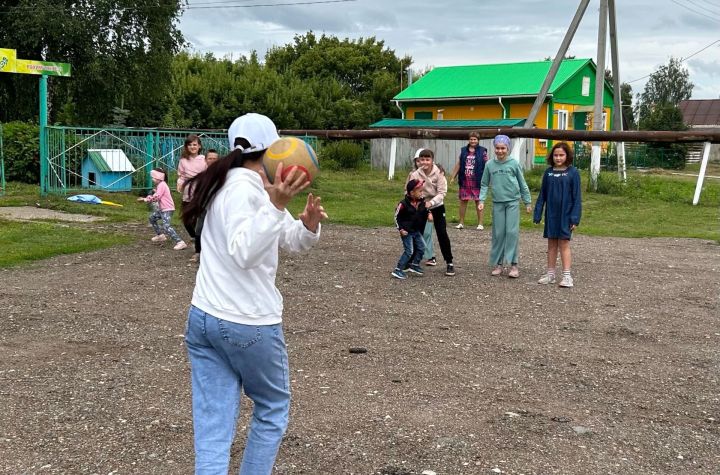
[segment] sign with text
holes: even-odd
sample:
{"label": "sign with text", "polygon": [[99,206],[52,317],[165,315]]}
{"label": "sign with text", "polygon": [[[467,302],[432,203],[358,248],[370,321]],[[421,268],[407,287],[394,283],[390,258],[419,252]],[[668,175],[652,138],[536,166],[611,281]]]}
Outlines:
{"label": "sign with text", "polygon": [[71,77],[71,65],[67,63],[40,61],[21,59],[16,57],[16,50],[10,49],[4,49],[0,48],[0,72],[4,72],[24,74]]}
{"label": "sign with text", "polygon": [[4,49],[0,48],[0,72],[15,72],[16,68],[16,50],[12,49]]}

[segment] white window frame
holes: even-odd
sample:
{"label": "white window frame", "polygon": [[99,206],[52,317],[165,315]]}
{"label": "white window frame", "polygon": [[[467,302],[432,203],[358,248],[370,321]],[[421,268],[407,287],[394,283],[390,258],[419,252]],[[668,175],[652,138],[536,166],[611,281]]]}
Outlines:
{"label": "white window frame", "polygon": [[568,130],[569,112],[569,111],[563,109],[559,109],[557,112],[558,116],[558,130]]}
{"label": "white window frame", "polygon": [[582,96],[588,97],[590,94],[590,77],[588,76],[584,76],[582,80],[582,87],[581,92]]}

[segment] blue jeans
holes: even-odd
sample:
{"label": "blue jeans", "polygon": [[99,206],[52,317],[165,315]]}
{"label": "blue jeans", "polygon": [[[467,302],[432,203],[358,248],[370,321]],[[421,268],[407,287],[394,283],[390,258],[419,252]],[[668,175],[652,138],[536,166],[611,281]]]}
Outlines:
{"label": "blue jeans", "polygon": [[240,471],[240,475],[258,475],[271,474],[277,453],[288,423],[290,400],[288,357],[281,324],[262,326],[243,325],[219,319],[192,306],[189,310],[185,340],[191,366],[192,396],[196,475],[226,475],[229,469],[230,451],[236,428],[240,408],[241,390],[254,402],[254,409]]}
{"label": "blue jeans", "polygon": [[404,251],[396,267],[403,271],[410,262],[413,265],[419,265],[424,253],[425,245],[422,233],[418,231],[408,233],[406,236],[401,236],[404,249]]}

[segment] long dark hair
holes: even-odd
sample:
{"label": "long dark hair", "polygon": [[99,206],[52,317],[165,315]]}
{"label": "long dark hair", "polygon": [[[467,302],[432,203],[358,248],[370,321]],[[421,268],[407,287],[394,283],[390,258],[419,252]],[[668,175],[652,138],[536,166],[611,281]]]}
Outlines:
{"label": "long dark hair", "polygon": [[[216,162],[205,170],[189,180],[186,185],[193,187],[193,193],[190,201],[182,208],[182,222],[188,226],[194,226],[195,222],[209,205],[215,195],[225,183],[230,169],[241,167],[247,162],[260,160],[264,154],[264,150],[245,153],[236,148],[226,156]],[[250,147],[250,143],[244,138],[236,138],[235,145],[240,145],[245,148]]]}

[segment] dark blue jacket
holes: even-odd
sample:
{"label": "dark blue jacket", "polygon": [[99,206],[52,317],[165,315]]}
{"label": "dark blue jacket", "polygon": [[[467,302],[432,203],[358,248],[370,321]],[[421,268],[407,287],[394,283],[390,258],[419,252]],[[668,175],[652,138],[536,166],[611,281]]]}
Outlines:
{"label": "dark blue jacket", "polygon": [[397,206],[395,210],[395,224],[399,231],[403,229],[410,233],[416,231],[423,233],[428,217],[428,212],[424,200],[420,199],[417,203],[417,206],[413,206],[412,202],[409,196],[406,196]]}
{"label": "dark blue jacket", "polygon": [[[475,151],[475,175],[476,187],[479,189],[481,185],[481,181],[485,166],[485,159],[487,156],[487,149],[478,145]],[[466,146],[461,148],[459,159],[460,165],[458,172],[457,178],[459,186],[463,188],[465,177],[465,165],[468,153],[468,146]]]}

